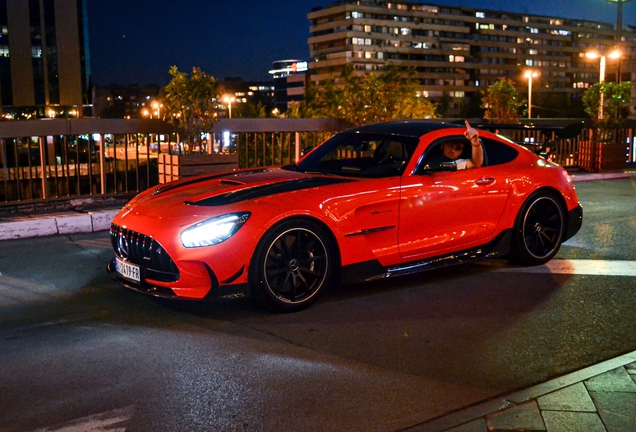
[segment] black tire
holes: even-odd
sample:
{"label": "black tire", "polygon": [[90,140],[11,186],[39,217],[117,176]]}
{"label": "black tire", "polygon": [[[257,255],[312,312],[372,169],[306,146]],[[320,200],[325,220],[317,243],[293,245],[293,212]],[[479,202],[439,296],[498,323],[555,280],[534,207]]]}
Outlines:
{"label": "black tire", "polygon": [[566,229],[566,210],[559,197],[553,193],[545,191],[538,191],[531,195],[523,205],[517,217],[514,229],[513,247],[510,261],[524,265],[537,265],[545,263],[554,257],[558,251],[564,237]]}
{"label": "black tire", "polygon": [[312,221],[295,219],[282,222],[271,229],[263,236],[258,245],[250,269],[251,295],[265,307],[275,311],[292,312],[306,308],[316,301],[325,288],[333,284],[336,279],[336,249],[330,236],[320,225]]}

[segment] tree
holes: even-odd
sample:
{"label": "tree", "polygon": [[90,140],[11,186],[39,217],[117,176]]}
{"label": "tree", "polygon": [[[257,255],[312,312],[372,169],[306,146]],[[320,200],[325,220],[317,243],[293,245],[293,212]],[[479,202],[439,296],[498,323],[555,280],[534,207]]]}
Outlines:
{"label": "tree", "polygon": [[172,78],[170,82],[165,88],[165,108],[168,122],[184,130],[188,144],[201,143],[201,134],[205,131],[209,130],[217,119],[214,107],[219,96],[219,88],[218,83],[214,77],[205,73],[195,66],[190,77],[185,73],[179,72],[176,66],[172,66],[169,71]]}
{"label": "tree", "polygon": [[623,82],[619,84],[606,82],[595,84],[586,90],[583,96],[583,103],[585,108],[585,112],[593,119],[598,119],[601,91],[603,94],[603,108],[604,114],[601,122],[606,126],[616,126],[629,115],[629,104],[631,101],[631,94],[633,90],[633,85],[629,82]]}
{"label": "tree", "polygon": [[383,73],[377,74],[373,73],[361,75],[355,73],[352,65],[348,65],[337,79],[327,81],[319,86],[312,83],[307,87],[303,104],[290,115],[301,115],[306,117],[331,118],[340,119],[356,126],[371,123],[375,123],[400,118],[433,118],[437,117],[435,105],[427,99],[417,95],[418,82],[415,78],[413,70],[390,68]]}
{"label": "tree", "polygon": [[510,124],[519,123],[519,109],[523,104],[518,95],[513,81],[502,77],[498,82],[488,87],[486,94],[482,99],[483,106],[486,110],[484,116],[490,122],[502,124]]}

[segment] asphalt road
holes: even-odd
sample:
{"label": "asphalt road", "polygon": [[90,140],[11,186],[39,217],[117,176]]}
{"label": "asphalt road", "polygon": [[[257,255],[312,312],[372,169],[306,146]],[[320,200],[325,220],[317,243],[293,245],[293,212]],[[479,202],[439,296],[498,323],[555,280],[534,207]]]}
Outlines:
{"label": "asphalt road", "polygon": [[551,268],[543,266],[525,272],[502,261],[483,262],[388,281],[345,287],[327,293],[312,309],[293,314],[272,314],[255,308],[246,299],[228,299],[211,304],[167,304],[124,290],[106,277],[104,269],[112,254],[107,233],[0,242],[0,431],[297,431],[401,431],[463,407],[636,350],[636,178],[580,183],[577,187],[584,209],[584,226],[579,234],[563,245]]}

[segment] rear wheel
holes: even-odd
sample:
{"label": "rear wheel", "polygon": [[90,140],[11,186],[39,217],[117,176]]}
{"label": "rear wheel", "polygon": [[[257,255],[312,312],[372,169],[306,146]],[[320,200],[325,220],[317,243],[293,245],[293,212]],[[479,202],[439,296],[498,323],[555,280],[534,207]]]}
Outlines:
{"label": "rear wheel", "polygon": [[289,220],[275,226],[263,236],[256,250],[250,272],[250,282],[253,296],[257,298],[263,306],[273,310],[290,312],[302,309],[314,303],[325,288],[334,282],[336,270],[335,248],[327,232],[319,225],[311,221],[299,220]]}
{"label": "rear wheel", "polygon": [[545,263],[555,256],[558,251],[565,232],[565,209],[559,198],[553,193],[540,191],[533,194],[527,199],[517,217],[514,232],[514,239],[511,260],[519,264],[528,265],[536,265]]}

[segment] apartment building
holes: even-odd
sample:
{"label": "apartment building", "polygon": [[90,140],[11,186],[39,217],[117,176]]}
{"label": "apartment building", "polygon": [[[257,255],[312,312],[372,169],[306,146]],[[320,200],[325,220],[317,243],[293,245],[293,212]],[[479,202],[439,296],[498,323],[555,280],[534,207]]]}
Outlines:
{"label": "apartment building", "polygon": [[274,87],[274,105],[278,113],[285,113],[290,104],[302,101],[304,97],[307,77],[307,62],[294,59],[286,59],[273,62],[273,69],[268,72],[273,77]]}
{"label": "apartment building", "polygon": [[[308,12],[311,33],[309,38],[311,79],[318,82],[335,77],[349,63],[361,74],[381,71],[389,65],[414,68],[421,83],[422,95],[436,101],[443,97],[450,101],[452,115],[470,114],[470,107],[478,107],[483,92],[503,76],[516,82],[520,94],[527,95],[528,81],[523,75],[529,70],[537,73],[532,84],[533,113],[545,117],[559,117],[583,107],[579,100],[585,89],[599,80],[599,60],[588,59],[584,53],[591,50],[606,52],[615,46],[615,25],[605,23],[468,7],[458,7],[389,0],[345,0]],[[627,60],[636,56],[636,28],[623,26],[621,47],[623,54],[621,65],[634,65]],[[617,79],[617,61],[607,59],[606,80]],[[620,75],[622,79],[630,80],[632,71],[623,67]]]}
{"label": "apartment building", "polygon": [[24,118],[66,116],[83,116],[83,106],[88,103],[89,96],[90,66],[86,9],[86,0],[0,0],[0,86],[3,114],[10,118]]}

